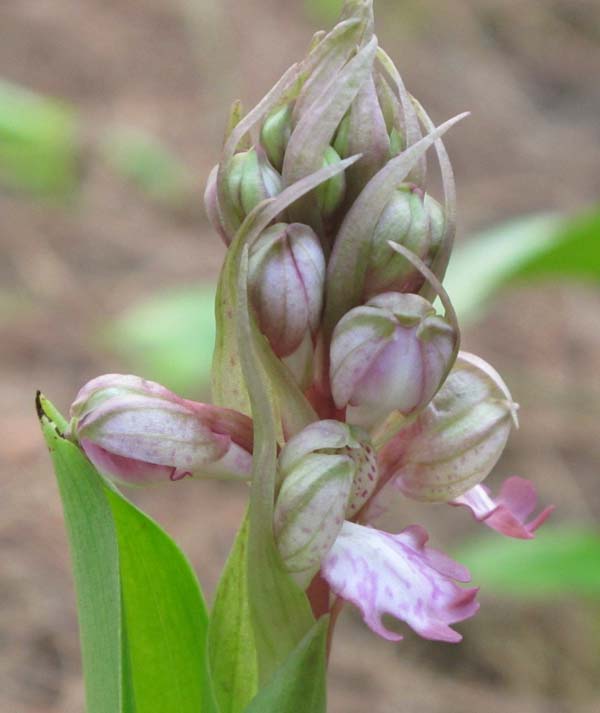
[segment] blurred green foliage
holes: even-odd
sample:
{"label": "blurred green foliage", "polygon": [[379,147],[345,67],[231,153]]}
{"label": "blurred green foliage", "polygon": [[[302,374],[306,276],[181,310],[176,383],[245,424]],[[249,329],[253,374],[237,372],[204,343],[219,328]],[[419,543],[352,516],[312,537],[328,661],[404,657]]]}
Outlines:
{"label": "blurred green foliage", "polygon": [[127,309],[115,323],[109,326],[106,335],[109,343],[132,370],[150,379],[158,381],[173,390],[190,396],[199,394],[206,390],[211,368],[215,334],[214,301],[214,289],[211,285],[195,288],[183,288],[162,292]]}
{"label": "blurred green foliage", "polygon": [[554,526],[546,525],[537,532],[534,540],[524,541],[500,537],[491,533],[484,537],[473,538],[472,543],[455,553],[456,558],[470,569],[474,582],[496,593],[523,597],[546,598],[574,594],[596,597],[600,595],[600,533],[570,525]]}
{"label": "blurred green foliage", "polygon": [[343,4],[343,0],[305,0],[305,10],[309,18],[319,23],[328,25],[334,22],[340,13]]}
{"label": "blurred green foliage", "polygon": [[444,283],[458,314],[463,322],[474,319],[483,314],[490,299],[502,288],[514,282],[535,280],[546,277],[600,279],[600,208],[572,218],[553,215],[530,215],[501,224],[470,238],[455,248]]}
{"label": "blurred green foliage", "polygon": [[12,189],[26,190],[37,195],[63,198],[68,196],[77,188],[79,180],[79,129],[76,111],[52,98],[47,98],[0,79],[0,182]]}
{"label": "blurred green foliage", "polygon": [[[71,196],[80,186],[83,176],[82,170],[84,150],[80,137],[82,132],[78,116],[74,108],[53,98],[48,98],[0,79],[0,185],[37,196],[63,198]],[[92,136],[87,148],[102,157],[116,175],[121,175],[152,201],[165,208],[182,208],[196,198],[192,174],[184,163],[156,137],[138,128],[118,127],[109,128],[102,138]]]}
{"label": "blurred green foliage", "polygon": [[101,145],[101,154],[114,171],[130,181],[152,200],[166,207],[173,208],[182,207],[190,197],[193,191],[193,178],[186,166],[176,158],[172,152],[153,135],[135,127],[116,127],[107,133]]}

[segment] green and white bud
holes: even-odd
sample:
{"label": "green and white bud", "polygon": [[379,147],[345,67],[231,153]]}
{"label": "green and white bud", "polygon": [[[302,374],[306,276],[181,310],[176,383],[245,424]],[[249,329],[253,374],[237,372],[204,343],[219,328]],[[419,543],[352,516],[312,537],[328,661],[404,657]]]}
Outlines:
{"label": "green and white bud", "polygon": [[[341,205],[344,199],[346,190],[346,178],[344,173],[342,172],[320,185],[315,191],[320,212],[323,218],[329,218],[336,212]],[[332,147],[328,147],[325,153],[323,163],[323,168],[340,163],[341,159],[336,150]]]}
{"label": "green and white bud", "polygon": [[426,266],[430,267],[439,249],[444,231],[444,223],[443,210],[437,201],[414,185],[404,184],[394,192],[393,196],[384,209],[373,233],[365,281],[364,299],[368,299],[384,292],[409,292],[418,293],[424,283],[425,278],[419,270],[403,256],[390,247],[390,242],[401,244],[422,260]]}
{"label": "green and white bud", "polygon": [[506,385],[497,372],[483,360],[472,354],[460,352],[456,362],[445,382],[426,409],[411,423],[404,428],[386,445],[381,454],[382,467],[390,474],[394,483],[405,495],[418,500],[434,502],[448,502],[462,495],[483,481],[494,467],[503,451],[513,425],[517,425],[516,413],[517,408]]}
{"label": "green and white bud", "polygon": [[274,533],[286,570],[295,573],[298,582],[306,586],[319,568],[320,563],[340,532],[344,520],[355,516],[373,492],[377,481],[377,469],[374,451],[365,431],[334,420],[327,420],[312,423],[291,439],[283,448],[278,462],[278,473],[281,484],[275,505]]}
{"label": "green and white bud", "polygon": [[285,152],[292,130],[292,113],[293,105],[289,104],[277,109],[267,116],[262,126],[260,136],[260,141],[267,154],[269,160],[274,167],[281,172]]}
{"label": "green and white bud", "polygon": [[241,224],[245,218],[259,203],[268,198],[272,198],[280,193],[282,189],[282,182],[280,174],[272,167],[263,151],[255,148],[235,154],[232,161],[231,169],[227,177],[227,185],[236,215]]}

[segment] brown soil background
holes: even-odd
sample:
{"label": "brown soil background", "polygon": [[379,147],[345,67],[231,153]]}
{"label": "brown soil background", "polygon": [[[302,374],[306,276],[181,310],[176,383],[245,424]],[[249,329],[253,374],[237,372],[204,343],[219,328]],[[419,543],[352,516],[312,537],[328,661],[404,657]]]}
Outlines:
{"label": "brown soil background", "polygon": [[[160,136],[198,177],[198,201],[184,210],[169,211],[152,204],[91,154],[82,165],[83,190],[76,204],[68,208],[0,192],[1,370],[0,461],[0,710],[10,713],[82,713],[83,703],[73,589],[59,497],[34,414],[33,394],[40,387],[65,411],[78,387],[96,374],[126,369],[114,355],[93,346],[98,329],[130,303],[163,288],[215,278],[224,250],[210,231],[201,206],[202,183],[217,157],[228,104],[239,95],[251,106],[291,62],[302,55],[315,28],[298,2],[211,0],[4,0],[0,5],[0,73],[7,78],[77,105],[90,140],[114,123],[138,125]],[[593,0],[452,0],[448,2],[378,0],[379,39],[396,61],[408,86],[438,122],[467,108],[474,114],[447,139],[459,186],[461,235],[512,216],[542,210],[576,211],[597,200],[600,180],[600,5]],[[517,603],[484,592],[479,616],[461,627],[466,639],[458,647],[424,642],[410,635],[397,646],[376,639],[352,611],[342,616],[331,668],[331,713],[467,713],[484,709],[490,713],[591,713],[600,709],[600,606],[591,600]],[[494,479],[516,472],[535,480],[544,501],[560,505],[555,521],[597,522],[600,511],[598,418],[600,414],[600,292],[597,287],[563,283],[521,287],[503,295],[481,323],[465,331],[464,345],[494,363],[504,374],[521,406],[522,429],[515,434]],[[210,597],[244,505],[245,490],[218,484],[185,482],[176,487],[136,494],[136,500],[162,523],[188,552]],[[390,524],[398,530],[418,518],[430,531],[435,544],[445,549],[479,532],[466,514],[401,505]]]}

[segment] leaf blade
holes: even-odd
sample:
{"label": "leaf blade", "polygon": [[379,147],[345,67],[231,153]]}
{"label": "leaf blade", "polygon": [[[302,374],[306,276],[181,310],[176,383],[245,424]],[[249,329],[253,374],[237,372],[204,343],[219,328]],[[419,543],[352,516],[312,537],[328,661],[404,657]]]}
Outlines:
{"label": "leaf blade", "polygon": [[116,491],[107,487],[106,492],[116,524],[121,564],[121,577],[129,654],[131,661],[131,673],[137,713],[213,713],[217,710],[212,695],[207,663],[206,646],[208,619],[205,605],[195,576],[186,558],[174,542],[149,518]]}
{"label": "leaf blade", "polygon": [[304,713],[326,713],[326,684],[325,680],[326,662],[326,642],[328,617],[322,617],[311,629],[275,674],[272,679],[259,693],[246,709],[244,713],[296,713],[300,710]]}
{"label": "leaf blade", "polygon": [[216,697],[219,705],[220,713],[241,713],[256,694],[258,687],[258,676],[255,646],[248,601],[247,572],[247,553],[248,521],[247,516],[239,531],[219,583],[209,623],[209,656]]}
{"label": "leaf blade", "polygon": [[51,453],[62,501],[72,560],[77,600],[82,659],[86,693],[86,710],[90,713],[113,713],[121,710],[121,609],[118,548],[115,528],[101,478],[75,445],[64,439],[43,409],[44,401],[40,398],[38,402],[43,434]]}

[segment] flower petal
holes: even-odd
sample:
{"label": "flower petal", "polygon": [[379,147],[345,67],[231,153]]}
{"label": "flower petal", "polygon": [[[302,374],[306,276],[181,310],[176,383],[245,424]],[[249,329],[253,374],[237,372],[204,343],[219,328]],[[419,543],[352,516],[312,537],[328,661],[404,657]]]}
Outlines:
{"label": "flower petal", "polygon": [[468,581],[470,575],[466,569],[442,553],[425,546],[428,536],[424,529],[413,525],[396,535],[345,521],[336,541],[322,562],[321,571],[334,593],[358,607],[365,622],[372,630],[388,640],[397,641],[404,637],[387,629],[381,621],[382,614],[390,614],[406,622],[412,629],[425,638],[458,643],[462,637],[449,626],[475,614],[479,607],[475,599],[478,590],[474,588],[462,589],[453,580]]}
{"label": "flower petal", "polygon": [[522,539],[533,539],[535,530],[549,517],[555,506],[547,506],[539,515],[529,522],[525,522],[536,507],[537,501],[537,493],[533,484],[529,480],[514,476],[507,479],[502,485],[499,496],[495,500],[491,497],[489,489],[481,485],[476,486],[449,503],[453,506],[468,506],[476,520],[482,522],[491,528],[507,536]]}

